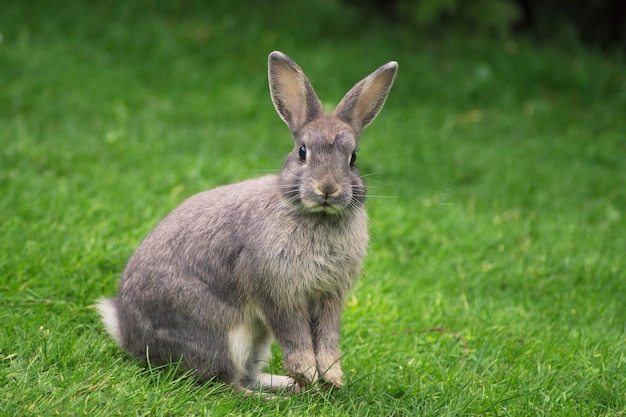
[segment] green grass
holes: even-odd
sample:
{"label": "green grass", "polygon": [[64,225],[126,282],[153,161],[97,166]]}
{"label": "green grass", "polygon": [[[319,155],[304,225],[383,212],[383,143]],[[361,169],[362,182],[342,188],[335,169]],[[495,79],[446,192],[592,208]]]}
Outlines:
{"label": "green grass", "polygon": [[[133,2],[116,6],[76,1],[53,7],[46,2],[8,2],[0,15],[0,373],[0,414],[5,415],[245,415],[604,416],[624,415],[626,404],[626,67],[623,59],[568,46],[534,44],[526,39],[434,38],[371,18],[362,19],[356,11],[327,0],[310,7],[279,1],[273,7],[228,5],[209,8],[178,2]],[[284,50],[303,66],[326,105],[333,106],[357,80],[392,58],[401,63],[397,81],[383,112],[361,139],[359,163],[369,185],[372,240],[363,278],[346,305],[342,341],[346,387],[339,392],[301,395],[269,403],[240,397],[221,385],[198,385],[171,369],[147,369],[125,356],[105,334],[92,305],[98,297],[113,295],[126,261],[149,230],[183,199],[195,192],[278,169],[292,145],[287,129],[274,112],[266,86],[266,56],[272,49]],[[281,371],[277,348],[271,368]]]}

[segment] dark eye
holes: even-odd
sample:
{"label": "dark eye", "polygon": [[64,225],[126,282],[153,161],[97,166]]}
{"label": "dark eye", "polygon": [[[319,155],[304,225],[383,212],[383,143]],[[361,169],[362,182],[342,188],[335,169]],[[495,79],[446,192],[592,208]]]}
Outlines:
{"label": "dark eye", "polygon": [[354,150],[351,156],[350,162],[350,166],[354,166],[357,156],[356,158],[356,153]]}
{"label": "dark eye", "polygon": [[307,150],[305,145],[302,145],[299,149],[299,157],[302,162],[306,162],[306,158]]}

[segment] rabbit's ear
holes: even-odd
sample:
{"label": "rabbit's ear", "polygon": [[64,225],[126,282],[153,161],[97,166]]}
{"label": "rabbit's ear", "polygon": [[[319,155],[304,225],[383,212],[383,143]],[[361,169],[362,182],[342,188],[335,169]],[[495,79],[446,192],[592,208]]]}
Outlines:
{"label": "rabbit's ear", "polygon": [[299,66],[286,55],[275,50],[269,56],[268,62],[270,91],[273,103],[278,113],[289,127],[294,137],[303,126],[323,114],[323,107],[310,82]]}
{"label": "rabbit's ear", "polygon": [[392,86],[398,65],[394,60],[381,67],[358,83],[345,95],[332,114],[353,127],[359,136],[365,127],[371,123],[378,114],[384,103]]}

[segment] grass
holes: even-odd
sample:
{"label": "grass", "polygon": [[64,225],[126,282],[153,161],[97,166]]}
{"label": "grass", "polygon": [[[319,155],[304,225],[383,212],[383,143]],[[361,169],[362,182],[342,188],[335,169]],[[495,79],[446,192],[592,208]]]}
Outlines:
{"label": "grass", "polygon": [[[359,15],[357,11],[327,0],[312,6],[277,1],[273,7],[228,5],[205,7],[189,2],[135,2],[95,5],[69,1],[53,8],[46,2],[8,2],[0,16],[0,148],[0,409],[3,415],[311,415],[408,416],[623,415],[626,408],[626,117],[626,72],[623,57],[519,39],[492,39],[457,36],[435,38]],[[220,385],[197,385],[171,368],[147,369],[125,356],[105,334],[92,306],[97,297],[113,295],[126,260],[149,230],[183,199],[197,191],[277,170],[292,146],[288,132],[272,108],[266,86],[266,55],[276,48],[289,54],[305,68],[325,105],[332,106],[358,80],[391,58],[400,61],[398,78],[384,111],[362,138],[359,164],[369,183],[372,242],[363,278],[346,305],[342,341],[347,386],[342,391],[298,396],[269,403],[243,398]],[[277,348],[271,367],[280,372],[280,353]]]}

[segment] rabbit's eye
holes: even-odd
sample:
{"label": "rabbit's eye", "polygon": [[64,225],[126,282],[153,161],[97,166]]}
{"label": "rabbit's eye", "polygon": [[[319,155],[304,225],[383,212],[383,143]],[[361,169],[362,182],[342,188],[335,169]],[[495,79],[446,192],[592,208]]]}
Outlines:
{"label": "rabbit's eye", "polygon": [[350,161],[350,166],[354,166],[354,165],[356,161],[356,152],[354,151],[353,150]]}
{"label": "rabbit's eye", "polygon": [[299,157],[302,162],[306,162],[306,158],[307,150],[305,145],[302,145],[299,149]]}

